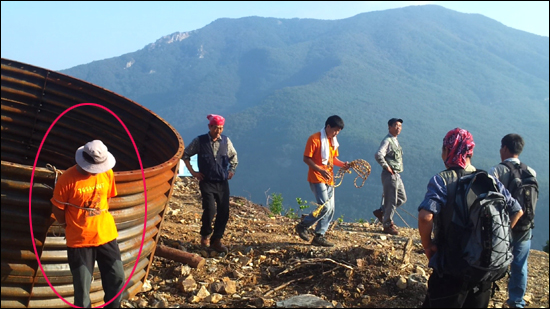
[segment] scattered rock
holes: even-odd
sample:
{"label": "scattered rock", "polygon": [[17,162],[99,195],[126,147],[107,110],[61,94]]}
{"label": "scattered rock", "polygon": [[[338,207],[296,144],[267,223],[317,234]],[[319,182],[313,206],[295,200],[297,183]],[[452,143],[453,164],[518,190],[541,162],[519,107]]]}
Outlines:
{"label": "scattered rock", "polygon": [[203,299],[195,295],[192,295],[189,300],[190,303],[198,303],[202,301]]}
{"label": "scattered rock", "polygon": [[[192,268],[182,263],[155,256],[141,291],[130,299],[122,302],[122,308],[166,307],[179,308],[269,308],[284,303],[288,308],[290,303],[308,295],[316,307],[336,307],[355,308],[360,307],[409,308],[420,307],[425,297],[427,280],[431,272],[418,235],[418,230],[400,227],[399,235],[389,237],[382,233],[381,224],[350,223],[344,222],[332,225],[327,234],[330,241],[337,245],[330,248],[313,246],[297,237],[294,227],[300,220],[271,214],[267,207],[255,204],[242,197],[230,196],[230,215],[223,242],[230,249],[227,254],[210,256],[211,251],[200,247],[200,233],[202,210],[200,193],[197,181],[191,178],[177,178],[162,226],[159,243],[205,257],[205,265],[201,268]],[[528,290],[525,298],[529,307],[549,307],[548,294],[549,279],[548,270],[549,264],[548,253],[532,250],[529,256],[529,275]],[[501,307],[507,297],[506,289],[508,276],[497,282],[501,290],[496,292],[488,307]],[[313,298],[323,304],[318,305]]]}
{"label": "scattered rock", "polygon": [[416,266],[415,270],[415,274],[416,273],[422,276],[425,276],[426,274],[423,268],[419,266]]}
{"label": "scattered rock", "polygon": [[226,277],[224,277],[223,280],[223,284],[224,284],[223,288],[223,292],[226,294],[232,294],[236,293],[237,289],[237,286],[235,281],[233,281]]}
{"label": "scattered rock", "polygon": [[223,299],[223,297],[222,295],[217,293],[213,293],[204,300],[209,303],[216,304]]}
{"label": "scattered rock", "polygon": [[190,273],[192,268],[188,265],[180,265],[174,269],[174,275],[177,277],[184,277],[189,276]]}
{"label": "scattered rock", "polygon": [[189,275],[189,276],[180,282],[179,286],[181,291],[186,292],[192,292],[196,290],[198,286],[197,285],[196,281],[194,280],[192,275]]}
{"label": "scattered rock", "polygon": [[298,295],[276,303],[277,307],[282,308],[334,308],[334,305],[330,302],[328,302],[314,295],[308,294],[303,295]]}
{"label": "scattered rock", "polygon": [[396,284],[399,289],[403,290],[407,288],[407,279],[402,276],[399,276],[398,280],[397,280]]}
{"label": "scattered rock", "polygon": [[251,302],[258,308],[262,308],[269,307],[273,306],[274,302],[272,299],[265,298],[259,297],[260,298],[256,298]]}
{"label": "scattered rock", "polygon": [[197,295],[196,296],[201,299],[204,299],[211,295],[210,294],[206,288],[205,286],[202,286],[197,293]]}
{"label": "scattered rock", "polygon": [[149,305],[148,301],[144,299],[140,299],[137,304],[137,307],[140,308],[145,308],[149,306]]}
{"label": "scattered rock", "polygon": [[152,290],[152,286],[150,280],[145,280],[145,281],[142,286],[141,288],[141,292],[147,292],[151,290]]}

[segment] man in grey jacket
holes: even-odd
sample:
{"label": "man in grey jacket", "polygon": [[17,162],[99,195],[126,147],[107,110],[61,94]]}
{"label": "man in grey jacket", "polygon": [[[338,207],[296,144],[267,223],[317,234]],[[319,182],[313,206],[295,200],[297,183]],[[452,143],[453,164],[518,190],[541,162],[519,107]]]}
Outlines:
{"label": "man in grey jacket", "polygon": [[403,170],[402,153],[402,149],[396,137],[401,133],[403,120],[397,118],[393,118],[388,121],[388,127],[389,133],[382,141],[378,150],[375,155],[375,159],[382,167],[381,179],[383,187],[383,201],[380,209],[375,210],[373,213],[378,220],[383,224],[385,234],[398,235],[397,229],[393,222],[393,217],[397,208],[405,203],[407,199],[405,189],[400,174]]}

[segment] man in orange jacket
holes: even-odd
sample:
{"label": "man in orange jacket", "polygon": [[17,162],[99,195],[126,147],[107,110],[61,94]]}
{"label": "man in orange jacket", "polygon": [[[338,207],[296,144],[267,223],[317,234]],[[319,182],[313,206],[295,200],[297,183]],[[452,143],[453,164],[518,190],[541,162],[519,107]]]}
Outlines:
{"label": "man in orange jacket", "polygon": [[101,275],[101,281],[105,294],[104,299],[105,303],[112,301],[104,307],[119,308],[125,279],[121,255],[117,242],[118,232],[112,215],[108,212],[110,199],[117,195],[113,170],[116,160],[101,140],[95,140],[85,144],[76,151],[75,158],[77,164],[69,168],[58,178],[51,200],[53,213],[57,221],[65,227],[68,263],[73,277],[74,295],[74,305],[81,307],[91,307],[90,290],[93,277],[94,264],[97,261]]}

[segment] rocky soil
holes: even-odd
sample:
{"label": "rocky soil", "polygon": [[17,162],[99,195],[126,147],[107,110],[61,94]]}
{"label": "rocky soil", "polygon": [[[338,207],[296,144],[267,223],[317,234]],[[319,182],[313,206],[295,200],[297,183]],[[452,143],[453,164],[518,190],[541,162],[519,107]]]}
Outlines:
{"label": "rocky soil", "polygon": [[[313,246],[299,238],[293,229],[300,219],[271,214],[267,208],[240,197],[231,197],[229,221],[223,241],[230,249],[228,254],[217,254],[203,250],[199,244],[200,217],[202,213],[200,195],[196,180],[187,177],[177,180],[162,228],[160,244],[206,257],[204,266],[192,268],[185,264],[156,256],[142,291],[131,299],[123,301],[123,308],[150,307],[203,308],[322,307],[348,308],[353,307],[367,307],[409,308],[421,306],[426,290],[426,284],[430,271],[416,229],[400,228],[398,237],[382,234],[380,223],[348,223],[335,221],[325,236],[337,245],[330,248]],[[532,250],[529,259],[529,275],[528,290],[525,298],[530,308],[549,308],[549,256],[545,252]],[[490,307],[501,308],[507,296],[505,276],[498,284],[500,288],[491,300]]]}

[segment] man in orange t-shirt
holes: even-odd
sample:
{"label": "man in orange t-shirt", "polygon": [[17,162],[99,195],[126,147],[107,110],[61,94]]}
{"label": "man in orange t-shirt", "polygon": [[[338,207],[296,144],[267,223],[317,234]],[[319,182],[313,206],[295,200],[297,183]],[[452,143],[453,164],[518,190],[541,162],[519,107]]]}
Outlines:
{"label": "man in orange t-shirt", "polygon": [[116,308],[120,307],[122,293],[118,294],[124,286],[125,276],[120,252],[117,242],[118,232],[112,215],[108,212],[110,199],[117,195],[113,170],[116,160],[101,140],[94,140],[81,147],[76,151],[75,158],[77,164],[66,170],[57,180],[51,200],[53,213],[58,222],[65,227],[68,263],[73,276],[74,296],[74,305],[81,307],[92,307],[89,293],[93,276],[94,263],[97,261],[105,294],[104,299],[105,303],[112,301],[107,307]]}
{"label": "man in orange t-shirt", "polygon": [[308,138],[304,153],[303,161],[309,166],[308,175],[308,180],[311,189],[319,205],[317,209],[304,218],[296,227],[296,231],[301,238],[306,241],[310,240],[308,228],[316,224],[315,232],[315,236],[312,241],[314,245],[331,247],[335,245],[328,241],[324,236],[334,215],[334,186],[333,165],[346,169],[350,167],[348,162],[342,162],[337,158],[339,154],[338,149],[339,145],[336,137],[344,127],[344,122],[339,116],[333,115],[328,118],[325,123],[325,127],[319,132],[315,133]]}

